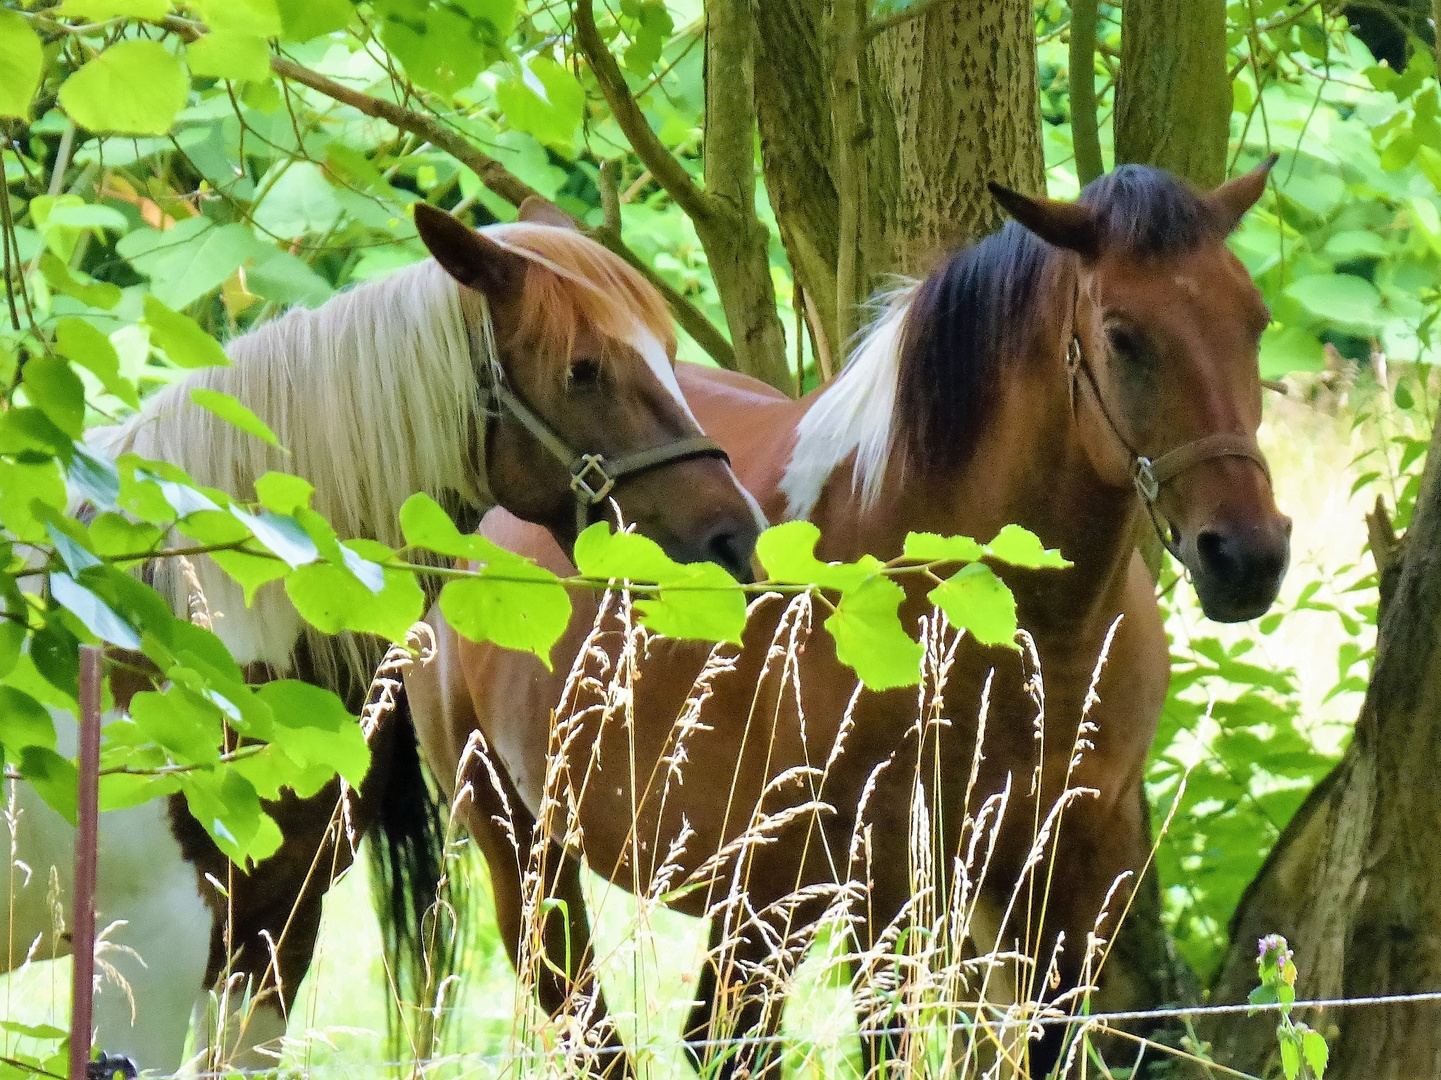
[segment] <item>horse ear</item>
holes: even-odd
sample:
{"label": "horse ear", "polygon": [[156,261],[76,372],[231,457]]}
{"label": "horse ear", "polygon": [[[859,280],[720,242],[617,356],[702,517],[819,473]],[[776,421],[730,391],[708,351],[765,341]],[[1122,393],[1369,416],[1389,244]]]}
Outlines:
{"label": "horse ear", "polygon": [[994,198],[1019,224],[1040,238],[1055,246],[1075,251],[1086,258],[1095,257],[1099,246],[1099,235],[1093,210],[1079,203],[1030,197],[991,181],[987,186]]}
{"label": "horse ear", "polygon": [[532,195],[527,197],[519,207],[518,219],[522,221],[575,230],[579,230],[575,219],[553,203],[541,197]]}
{"label": "horse ear", "polygon": [[1248,173],[1224,183],[1203,197],[1203,201],[1210,207],[1225,232],[1229,233],[1235,229],[1244,215],[1259,199],[1264,192],[1269,173],[1276,163],[1280,155],[1273,153],[1259,165]]}
{"label": "horse ear", "polygon": [[494,242],[448,213],[426,203],[419,202],[414,205],[414,219],[420,238],[445,271],[461,284],[484,293],[492,302],[499,302],[514,295],[522,288],[528,261],[522,256]]}

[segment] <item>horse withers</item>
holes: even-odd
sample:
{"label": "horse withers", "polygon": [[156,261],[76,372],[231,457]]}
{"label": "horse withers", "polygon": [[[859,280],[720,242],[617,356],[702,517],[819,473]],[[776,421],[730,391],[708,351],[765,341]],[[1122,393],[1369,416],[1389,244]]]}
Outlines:
{"label": "horse withers", "polygon": [[[1264,190],[1269,163],[1204,195],[1152,167],[1126,166],[1090,185],[1074,204],[994,190],[1015,220],[892,298],[836,382],[795,403],[742,376],[681,365],[680,383],[691,406],[771,518],[806,518],[819,525],[821,558],[897,557],[909,531],[988,537],[1017,522],[1074,562],[1065,572],[998,569],[1017,601],[1024,649],[987,648],[936,623],[925,595],[934,583],[903,575],[905,624],[926,627],[936,697],[919,711],[915,689],[866,693],[823,635],[782,650],[798,610],[778,597],[755,604],[740,651],[635,637],[611,603],[580,600],[550,673],[535,658],[458,640],[432,612],[440,643],[436,661],[407,678],[415,723],[437,777],[450,778],[479,730],[490,759],[465,758],[466,823],[488,857],[502,936],[514,959],[529,947],[524,912],[547,912],[536,979],[543,1004],[554,1011],[591,992],[579,858],[624,887],[649,896],[662,879],[677,908],[711,918],[711,948],[687,1032],[707,1058],[731,1036],[758,1036],[724,1052],[723,1072],[767,1066],[779,1019],[778,983],[803,950],[806,928],[839,912],[850,925],[866,968],[905,983],[897,944],[916,912],[918,866],[925,867],[931,903],[962,909],[976,949],[1034,957],[1011,973],[1016,1000],[1076,1002],[1150,852],[1140,785],[1170,675],[1168,649],[1152,583],[1133,543],[1148,516],[1191,575],[1206,615],[1225,622],[1256,617],[1274,601],[1288,561],[1290,521],[1278,512],[1255,434],[1262,417],[1257,345],[1270,313],[1224,239]],[[493,511],[481,526],[485,535],[560,572],[570,568],[563,551],[540,530]],[[1010,1048],[1043,1076],[1064,1050],[1063,1027]],[[897,1051],[897,1036],[874,1033],[907,1018],[862,1017],[869,1064]],[[978,821],[987,821],[985,869],[971,865]]]}
{"label": "horse withers", "polygon": [[[544,526],[567,545],[588,522],[618,515],[655,539],[677,560],[715,560],[746,580],[760,520],[717,445],[705,438],[675,383],[673,330],[663,300],[634,268],[559,220],[558,211],[531,203],[519,222],[475,231],[425,203],[415,206],[416,228],[435,258],[343,294],[315,311],[297,310],[229,343],[233,366],[200,373],[152,398],[136,418],[89,435],[95,450],[172,461],[200,482],[248,499],[254,480],[270,469],[298,474],[315,486],[314,505],[344,538],[369,538],[400,548],[398,509],[411,492],[424,491],[449,508],[467,529],[493,504]],[[338,781],[310,799],[287,796],[267,806],[285,837],[279,852],[247,873],[235,873],[180,798],[102,815],[97,907],[102,927],[114,923],[109,959],[128,987],[106,981],[95,1002],[98,1045],[165,1074],[179,1069],[192,1011],[221,983],[243,1015],[220,1017],[225,1030],[200,1032],[219,1063],[266,1064],[252,1049],[277,1039],[313,951],[324,891],[353,856],[336,816]],[[206,617],[254,682],[287,675],[335,690],[358,713],[383,644],[347,634],[333,639],[305,626],[278,583],[262,587],[248,607],[238,585],[207,559],[196,559],[191,577],[176,560],[161,559],[145,570],[180,613],[198,596]],[[10,964],[51,951],[48,868],[56,868],[63,900],[71,886],[73,831],[22,782],[15,787],[17,858],[31,870],[0,911],[10,931]],[[414,794],[386,784],[393,760],[416,757],[410,733],[383,722],[372,737],[374,767],[353,808],[352,826],[360,831]],[[189,402],[196,385],[230,392],[268,424],[290,453],[268,446]],[[439,842],[422,828],[409,835],[414,844]]]}

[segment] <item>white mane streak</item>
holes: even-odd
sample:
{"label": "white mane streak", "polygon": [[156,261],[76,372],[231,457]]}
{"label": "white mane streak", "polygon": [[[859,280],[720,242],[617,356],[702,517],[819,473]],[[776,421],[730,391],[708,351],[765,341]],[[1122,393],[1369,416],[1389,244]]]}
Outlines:
{"label": "white mane streak", "polygon": [[787,498],[787,516],[792,519],[808,518],[832,474],[854,453],[851,490],[860,492],[862,511],[870,509],[879,496],[893,442],[893,427],[898,387],[901,334],[917,283],[911,282],[882,297],[883,307],[854,350],[848,364],[799,421],[793,453],[779,486]]}

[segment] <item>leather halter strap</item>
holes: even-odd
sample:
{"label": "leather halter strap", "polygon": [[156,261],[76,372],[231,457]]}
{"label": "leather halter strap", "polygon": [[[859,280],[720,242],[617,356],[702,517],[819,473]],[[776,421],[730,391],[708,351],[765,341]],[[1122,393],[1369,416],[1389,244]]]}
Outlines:
{"label": "leather halter strap", "polygon": [[1224,457],[1238,457],[1253,461],[1260,467],[1270,485],[1271,478],[1269,467],[1254,437],[1238,433],[1217,432],[1178,446],[1154,458],[1141,454],[1122,431],[1107,406],[1093,372],[1085,357],[1077,327],[1080,286],[1078,280],[1066,358],[1067,377],[1073,418],[1077,410],[1076,382],[1082,375],[1106,425],[1129,456],[1132,481],[1162,544],[1178,561],[1182,561],[1180,552],[1156,507],[1161,488],[1182,473],[1203,462]]}
{"label": "leather halter strap", "polygon": [[550,454],[568,470],[575,499],[577,534],[589,525],[594,507],[604,501],[622,480],[682,461],[705,457],[717,458],[729,463],[729,457],[719,444],[705,436],[688,437],[612,459],[600,454],[578,452],[498,376],[491,389],[499,406],[522,424]]}

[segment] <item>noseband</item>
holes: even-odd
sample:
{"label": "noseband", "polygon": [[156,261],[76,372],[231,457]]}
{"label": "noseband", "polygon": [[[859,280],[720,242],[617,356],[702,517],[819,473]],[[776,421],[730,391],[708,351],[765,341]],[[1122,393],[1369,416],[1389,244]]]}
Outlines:
{"label": "noseband", "polygon": [[498,370],[491,390],[500,408],[519,421],[540,444],[569,471],[571,489],[575,496],[576,526],[577,534],[590,524],[594,507],[602,503],[622,480],[679,462],[704,457],[716,458],[729,463],[729,457],[719,444],[705,436],[688,437],[612,459],[602,454],[578,452],[519,396],[509,386]]}
{"label": "noseband", "polygon": [[1199,438],[1152,458],[1140,453],[1122,431],[1107,406],[1092,369],[1085,357],[1077,328],[1077,312],[1079,297],[1079,280],[1076,303],[1073,307],[1072,328],[1066,356],[1066,368],[1072,416],[1077,416],[1077,386],[1082,376],[1106,425],[1129,456],[1131,478],[1162,544],[1179,563],[1184,561],[1168,527],[1156,505],[1162,487],[1182,473],[1203,462],[1221,457],[1236,457],[1248,459],[1259,465],[1270,485],[1271,476],[1267,462],[1254,438],[1247,435],[1221,432]]}

